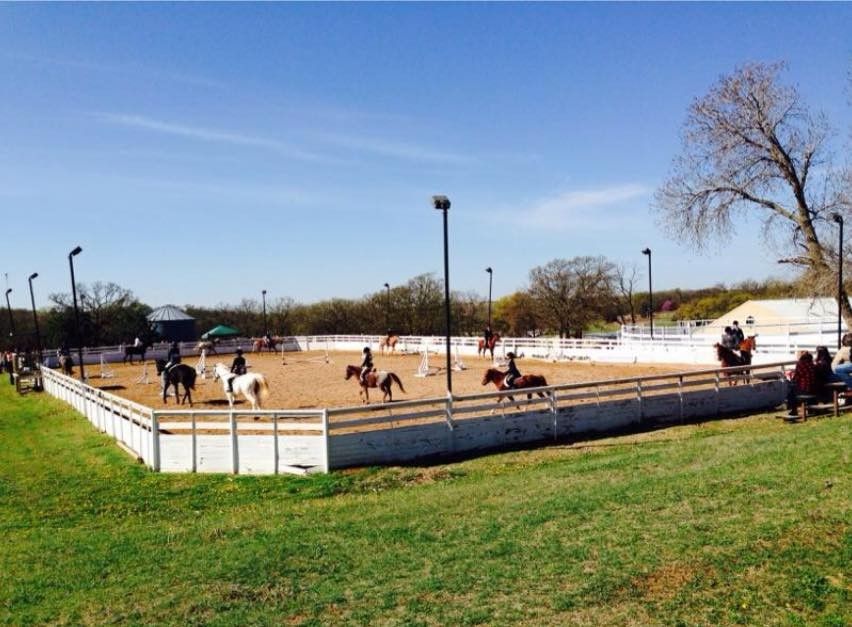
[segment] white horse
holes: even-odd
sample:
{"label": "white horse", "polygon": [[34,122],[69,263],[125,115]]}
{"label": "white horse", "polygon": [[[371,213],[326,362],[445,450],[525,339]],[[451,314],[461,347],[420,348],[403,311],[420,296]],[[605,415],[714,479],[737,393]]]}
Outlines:
{"label": "white horse", "polygon": [[262,374],[256,373],[251,373],[234,377],[232,386],[233,392],[229,391],[228,380],[232,375],[228,367],[222,363],[216,363],[214,367],[214,381],[221,379],[223,383],[223,390],[232,409],[234,405],[234,398],[237,393],[241,393],[251,404],[253,410],[260,409],[261,402],[267,398],[269,394],[269,387],[266,379]]}

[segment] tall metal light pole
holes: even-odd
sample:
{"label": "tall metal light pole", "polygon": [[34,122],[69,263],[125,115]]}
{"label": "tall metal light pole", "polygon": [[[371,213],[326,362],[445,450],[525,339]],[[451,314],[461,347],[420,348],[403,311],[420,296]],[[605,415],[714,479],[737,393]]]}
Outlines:
{"label": "tall metal light pole", "polygon": [[263,311],[264,333],[265,338],[268,334],[267,314],[266,309],[266,298],[267,290],[262,290]]}
{"label": "tall metal light pole", "polygon": [[81,381],[85,381],[85,375],[82,350],[82,344],[80,330],[80,323],[77,299],[76,286],[74,270],[73,257],[82,252],[82,248],[78,245],[69,253],[68,257],[70,269],[75,320],[75,329]]}
{"label": "tall metal light pole", "polygon": [[837,295],[838,305],[837,328],[837,349],[841,349],[841,328],[842,318],[841,303],[843,296],[843,236],[844,218],[838,213],[834,213],[831,218],[839,225],[838,256],[838,272]]}
{"label": "tall metal light pole", "polygon": [[385,313],[386,325],[386,330],[389,335],[390,333],[390,324],[389,320],[390,306],[390,285],[386,282],[384,286],[386,290],[386,309]]}
{"label": "tall metal light pole", "polygon": [[42,345],[38,320],[34,299],[32,280],[38,277],[38,273],[33,273],[28,277],[29,289],[31,297],[31,301],[34,326],[36,334],[36,343],[38,362],[41,366],[42,362]]}
{"label": "tall metal light pole", "polygon": [[10,304],[9,294],[13,291],[12,288],[8,288],[5,293],[6,300],[10,327],[9,337],[13,338],[15,334],[14,322]]}
{"label": "tall metal light pole", "polygon": [[491,267],[487,267],[485,270],[489,275],[489,281],[488,304],[488,328],[491,329],[492,319],[491,311],[492,301],[492,288],[493,270]]}
{"label": "tall metal light pole", "polygon": [[644,248],[641,252],[648,257],[648,267],[649,289],[649,307],[650,329],[650,335],[652,341],[654,337],[653,316],[653,302],[652,279],[652,252],[650,248]]}
{"label": "tall metal light pole", "polygon": [[450,301],[449,274],[448,247],[448,220],[447,213],[451,205],[450,200],[445,196],[441,195],[437,195],[432,197],[434,209],[442,211],[443,215],[444,266],[445,304],[446,359],[446,371],[447,389],[450,394],[452,391],[451,346],[451,324]]}

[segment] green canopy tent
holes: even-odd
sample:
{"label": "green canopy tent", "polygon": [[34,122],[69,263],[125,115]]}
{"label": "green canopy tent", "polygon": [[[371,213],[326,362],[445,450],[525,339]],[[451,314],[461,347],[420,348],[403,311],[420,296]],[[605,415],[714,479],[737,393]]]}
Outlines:
{"label": "green canopy tent", "polygon": [[201,336],[201,338],[205,340],[212,339],[218,339],[239,336],[240,332],[234,328],[226,325],[218,325]]}

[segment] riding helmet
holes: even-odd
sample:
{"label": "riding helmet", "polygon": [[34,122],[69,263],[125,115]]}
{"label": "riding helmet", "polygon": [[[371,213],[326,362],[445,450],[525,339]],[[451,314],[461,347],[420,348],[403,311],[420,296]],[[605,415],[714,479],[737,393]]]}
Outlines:
{"label": "riding helmet", "polygon": [[236,351],[237,356],[238,355],[242,355],[243,354],[243,350],[240,348],[239,347]]}
{"label": "riding helmet", "polygon": [[516,357],[515,353],[510,351],[506,353],[506,356],[511,359],[515,359]]}
{"label": "riding helmet", "polygon": [[365,347],[362,352],[364,354],[366,354],[372,351],[371,350],[369,347]]}

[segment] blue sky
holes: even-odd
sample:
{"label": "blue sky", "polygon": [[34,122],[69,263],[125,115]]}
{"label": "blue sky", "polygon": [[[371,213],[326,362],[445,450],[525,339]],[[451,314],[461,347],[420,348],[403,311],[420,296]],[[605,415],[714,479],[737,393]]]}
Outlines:
{"label": "blue sky", "polygon": [[37,304],[44,304],[48,292],[68,290],[66,253],[78,243],[85,249],[76,262],[79,281],[116,281],[153,306],[168,302],[210,304],[259,297],[260,290],[305,302],[334,297],[357,297],[424,272],[443,273],[441,218],[429,205],[432,193],[450,196],[451,288],[487,293],[486,265],[494,268],[494,297],[525,287],[529,269],[559,256],[598,255],[646,268],[641,248],[653,248],[655,286],[689,288],[783,275],[760,239],[758,225],[744,220],[735,256],[718,249],[702,257],[666,237],[649,211],[650,200],[679,149],[679,133],[689,102],[738,65],[750,61],[788,61],[788,78],[838,129],[838,151],[850,125],[848,74],[852,65],[852,4],[189,4],[0,4],[0,197],[5,245],[1,272],[8,273],[15,306],[26,306],[26,276],[39,271]]}

